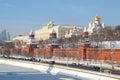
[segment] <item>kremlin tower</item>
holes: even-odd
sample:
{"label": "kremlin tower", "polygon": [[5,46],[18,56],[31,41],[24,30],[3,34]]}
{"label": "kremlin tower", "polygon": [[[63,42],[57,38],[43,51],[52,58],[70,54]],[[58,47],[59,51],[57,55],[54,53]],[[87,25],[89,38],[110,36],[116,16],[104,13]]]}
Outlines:
{"label": "kremlin tower", "polygon": [[85,26],[83,33],[82,34],[83,39],[81,44],[80,47],[81,59],[85,60],[88,59],[87,49],[90,48],[90,47],[89,34]]}
{"label": "kremlin tower", "polygon": [[34,51],[34,48],[37,48],[37,44],[34,38],[34,32],[31,30],[29,34],[29,39],[27,45],[26,43],[25,51],[28,53],[30,53]]}
{"label": "kremlin tower", "polygon": [[56,33],[54,29],[52,29],[49,34],[49,38],[48,41],[49,43],[47,49],[48,52],[52,52],[53,50],[53,48],[59,48],[58,42],[57,39]]}
{"label": "kremlin tower", "polygon": [[84,30],[82,34],[83,39],[82,44],[83,47],[90,47],[89,34],[85,26],[84,29]]}
{"label": "kremlin tower", "polygon": [[52,29],[49,34],[49,45],[50,45],[54,48],[58,47],[58,45],[56,33],[54,29]]}
{"label": "kremlin tower", "polygon": [[50,59],[53,55],[53,49],[55,48],[59,48],[58,42],[57,39],[56,33],[54,29],[52,29],[49,34],[49,38],[48,41],[49,43],[46,49],[46,53],[48,53],[47,56],[48,54]]}

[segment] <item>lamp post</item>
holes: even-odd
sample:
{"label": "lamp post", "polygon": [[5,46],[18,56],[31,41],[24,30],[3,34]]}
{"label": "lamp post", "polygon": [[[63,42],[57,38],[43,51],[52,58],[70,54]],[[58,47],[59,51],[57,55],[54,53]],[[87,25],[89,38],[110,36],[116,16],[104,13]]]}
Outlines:
{"label": "lamp post", "polygon": [[46,47],[46,42],[43,42],[43,59],[47,58],[46,57],[45,53]]}
{"label": "lamp post", "polygon": [[[75,35],[76,37],[77,48],[79,48],[78,45],[78,37],[79,33],[78,35],[77,31]],[[79,50],[77,50],[78,60],[78,64],[79,66],[80,59],[80,55]]]}
{"label": "lamp post", "polygon": [[111,54],[110,52],[112,63],[111,62],[112,65],[112,69],[114,69],[114,52],[115,44],[112,40],[110,43],[111,50]]}
{"label": "lamp post", "polygon": [[67,41],[68,35],[66,33],[65,38],[65,44],[66,42],[65,47],[65,52],[67,55],[67,61],[66,65],[68,66],[68,59],[67,48]]}
{"label": "lamp post", "polygon": [[101,28],[96,29],[99,30],[97,32],[99,41],[97,42],[101,44],[99,44],[100,46],[99,45],[100,52],[100,72],[102,72],[102,38],[100,34],[100,31],[103,29]]}
{"label": "lamp post", "polygon": [[76,45],[78,49],[78,37],[77,39],[78,35],[77,31],[75,35],[76,37],[76,42],[77,44]]}
{"label": "lamp post", "polygon": [[[102,59],[102,39],[100,42],[101,46],[100,47],[100,53]],[[100,68],[100,72],[102,72],[102,60],[101,58]]]}

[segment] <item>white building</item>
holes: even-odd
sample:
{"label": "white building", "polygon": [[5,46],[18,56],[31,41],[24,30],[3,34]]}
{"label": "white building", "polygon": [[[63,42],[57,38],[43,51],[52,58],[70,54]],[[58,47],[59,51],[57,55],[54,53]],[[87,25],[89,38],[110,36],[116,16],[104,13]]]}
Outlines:
{"label": "white building", "polygon": [[87,30],[91,36],[92,33],[100,28],[104,28],[105,26],[105,24],[103,23],[101,23],[99,16],[97,16],[94,18],[94,22],[93,23],[89,23],[88,29]]}
{"label": "white building", "polygon": [[22,42],[27,43],[29,39],[29,36],[18,36],[14,38],[13,37],[12,41],[18,41]]}

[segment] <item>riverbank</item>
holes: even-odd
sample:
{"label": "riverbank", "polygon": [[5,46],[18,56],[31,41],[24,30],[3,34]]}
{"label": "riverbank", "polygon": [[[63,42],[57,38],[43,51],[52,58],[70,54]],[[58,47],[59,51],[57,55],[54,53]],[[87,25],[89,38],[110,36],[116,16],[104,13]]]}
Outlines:
{"label": "riverbank", "polygon": [[62,74],[71,76],[82,79],[83,80],[120,80],[120,77],[116,75],[102,73],[91,71],[80,69],[72,68],[65,66],[53,65],[40,63],[36,62],[24,61],[17,60],[7,59],[0,58],[0,62],[6,64],[17,66],[23,67],[30,68],[41,71],[41,70],[52,74]]}

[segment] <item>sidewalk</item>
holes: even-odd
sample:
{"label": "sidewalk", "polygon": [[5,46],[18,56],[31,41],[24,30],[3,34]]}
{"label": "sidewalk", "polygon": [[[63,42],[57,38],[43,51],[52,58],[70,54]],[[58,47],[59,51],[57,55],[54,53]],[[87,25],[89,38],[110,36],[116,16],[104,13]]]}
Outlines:
{"label": "sidewalk", "polygon": [[45,64],[36,62],[26,61],[14,60],[4,59],[0,59],[0,62],[6,64],[18,66],[29,68],[36,69],[37,70],[41,70],[56,74],[62,74],[66,75],[71,76],[82,79],[83,80],[119,80],[120,78],[119,76],[110,74],[106,74],[97,72],[91,71],[80,69],[72,68],[65,66],[53,65],[51,69],[51,66],[49,64]]}
{"label": "sidewalk", "polygon": [[[61,59],[42,59],[44,60],[48,60],[48,61],[52,60],[56,62],[57,63],[70,64],[74,63],[87,66],[95,66],[109,69],[112,69],[112,65],[106,63],[102,61],[102,63],[99,61],[95,62],[91,61],[80,61],[76,60],[72,61],[74,60]],[[115,65],[114,66],[114,70],[120,70],[120,67],[119,67]]]}

